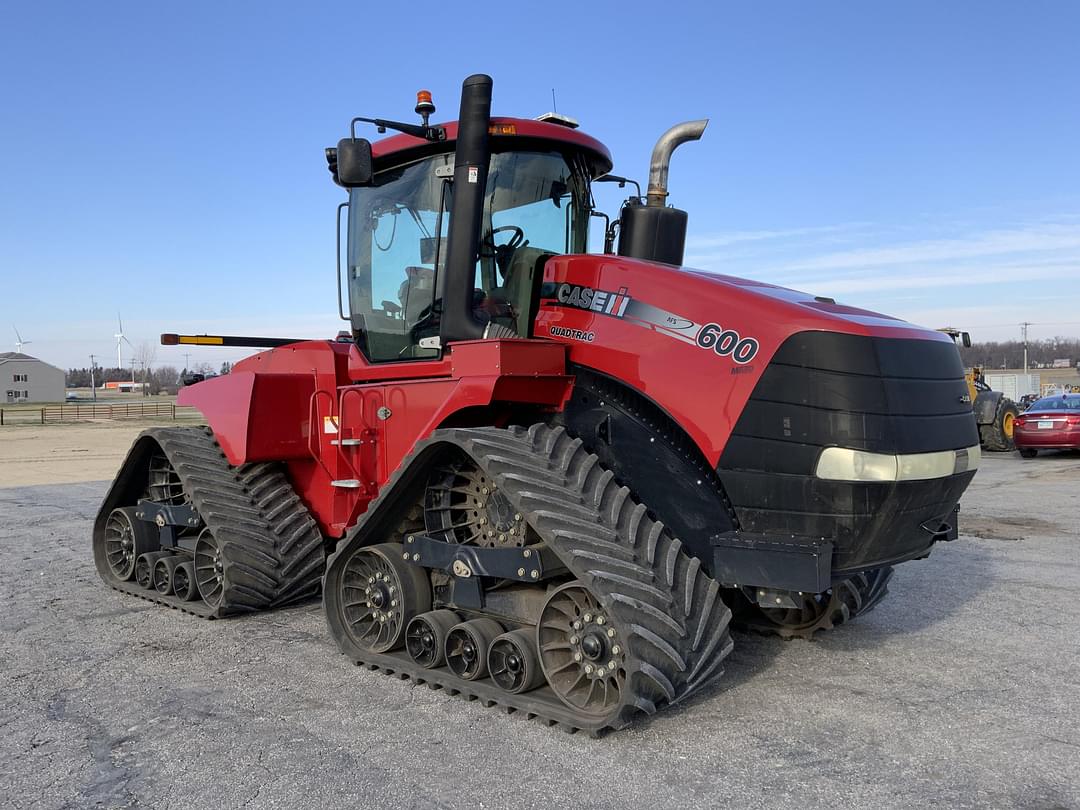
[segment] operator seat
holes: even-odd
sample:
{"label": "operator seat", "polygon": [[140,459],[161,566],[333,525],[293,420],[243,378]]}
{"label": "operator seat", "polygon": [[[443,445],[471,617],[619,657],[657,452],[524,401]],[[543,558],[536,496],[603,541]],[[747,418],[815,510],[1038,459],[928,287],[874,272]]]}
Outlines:
{"label": "operator seat", "polygon": [[512,322],[505,324],[515,329],[520,337],[527,337],[532,319],[535,313],[536,298],[543,266],[547,259],[554,255],[551,251],[533,247],[523,246],[515,250],[503,279],[503,285],[492,293],[510,304],[516,316],[516,323]]}

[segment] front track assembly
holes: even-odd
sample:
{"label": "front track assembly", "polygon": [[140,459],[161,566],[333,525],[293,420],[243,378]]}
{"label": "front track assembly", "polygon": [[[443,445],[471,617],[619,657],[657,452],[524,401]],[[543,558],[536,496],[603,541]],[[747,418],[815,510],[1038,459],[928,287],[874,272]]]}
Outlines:
{"label": "front track assembly", "polygon": [[213,618],[282,606],[318,595],[325,557],[323,537],[278,464],[262,463],[230,466],[210,430],[203,428],[153,428],[143,432],[135,442],[101,508],[94,526],[93,549],[98,573],[113,588],[199,616]]}
{"label": "front track assembly", "polygon": [[[324,582],[324,604],[331,633],[345,654],[357,663],[574,730],[592,733],[621,728],[635,718],[686,698],[722,674],[722,662],[732,647],[728,626],[731,614],[720,596],[720,589],[676,538],[602,468],[597,458],[562,429],[537,424],[527,428],[445,429],[420,442],[329,561]],[[491,548],[449,544],[448,554],[438,554],[429,535],[408,535],[402,543],[384,541],[429,485],[428,471],[450,457],[473,464],[512,507],[507,519],[520,514],[532,543]],[[514,612],[496,609],[498,595],[518,594]]]}

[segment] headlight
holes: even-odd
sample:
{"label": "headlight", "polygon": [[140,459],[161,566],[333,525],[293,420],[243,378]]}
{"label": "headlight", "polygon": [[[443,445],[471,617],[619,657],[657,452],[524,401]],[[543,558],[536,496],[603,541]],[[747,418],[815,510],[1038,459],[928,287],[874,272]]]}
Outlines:
{"label": "headlight", "polygon": [[815,473],[818,478],[829,480],[867,482],[924,480],[945,477],[958,473],[977,469],[981,457],[978,445],[964,449],[914,454],[881,454],[848,448],[834,447],[825,448],[820,455]]}

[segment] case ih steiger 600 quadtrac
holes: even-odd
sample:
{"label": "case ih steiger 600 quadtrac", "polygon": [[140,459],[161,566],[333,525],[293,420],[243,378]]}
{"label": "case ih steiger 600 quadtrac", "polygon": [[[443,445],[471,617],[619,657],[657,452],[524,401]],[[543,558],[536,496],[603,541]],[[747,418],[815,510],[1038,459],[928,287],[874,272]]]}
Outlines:
{"label": "case ih steiger 600 quadtrac", "polygon": [[[352,331],[332,342],[164,336],[163,340],[273,347],[183,391],[179,400],[202,410],[209,428],[151,428],[137,439],[106,498],[94,527],[94,558],[102,577],[115,588],[210,618],[286,605],[321,593],[329,628],[340,648],[357,663],[584,731],[617,727],[685,697],[720,675],[734,620],[758,629],[803,637],[871,609],[885,594],[893,564],[926,556],[935,542],[954,537],[957,500],[975,473],[979,442],[957,349],[946,335],[789,289],[681,268],[687,213],[666,205],[669,158],[677,144],[700,137],[705,121],[669,129],[654,149],[646,199],[632,197],[609,229],[604,255],[587,255],[587,227],[594,212],[590,189],[613,165],[608,150],[569,120],[490,117],[491,78],[473,75],[464,83],[458,122],[431,126],[424,92],[416,106],[423,123],[354,119],[354,134],[326,153],[335,181],[347,189],[346,312]],[[373,144],[354,136],[358,120],[399,133]]]}

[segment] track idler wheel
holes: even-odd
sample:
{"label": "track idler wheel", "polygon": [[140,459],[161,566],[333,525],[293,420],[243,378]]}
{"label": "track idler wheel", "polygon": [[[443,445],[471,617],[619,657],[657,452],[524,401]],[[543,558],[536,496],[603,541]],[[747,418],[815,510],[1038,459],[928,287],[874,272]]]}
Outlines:
{"label": "track idler wheel", "polygon": [[135,577],[137,560],[141,555],[154,551],[158,548],[158,530],[154,525],[136,517],[136,507],[121,507],[113,510],[106,521],[104,538],[106,559],[111,572],[121,581],[128,581]]}
{"label": "track idler wheel", "polygon": [[195,580],[194,565],[189,561],[176,565],[172,573],[172,579],[173,591],[177,597],[184,601],[195,601],[199,596],[198,588]]}
{"label": "track idler wheel", "polygon": [[607,716],[620,707],[626,678],[624,636],[601,608],[594,595],[578,582],[570,582],[553,591],[542,609],[537,635],[542,668],[552,689],[565,704],[589,716]]}
{"label": "track idler wheel", "polygon": [[406,648],[411,658],[417,663],[426,668],[437,668],[445,663],[445,647],[447,635],[461,620],[453,610],[444,609],[420,614],[409,622],[406,632]]}
{"label": "track idler wheel", "polygon": [[519,629],[501,635],[493,641],[488,651],[488,670],[493,681],[501,688],[508,692],[516,694],[530,691],[542,685],[545,681],[536,648],[534,631]]}
{"label": "track idler wheel", "polygon": [[217,608],[222,604],[225,586],[225,563],[220,546],[208,528],[204,528],[197,539],[194,552],[194,567],[196,583],[199,594],[210,607]]}
{"label": "track idler wheel", "polygon": [[141,554],[138,558],[135,565],[135,577],[137,584],[146,589],[151,590],[155,590],[154,572],[157,561],[163,557],[170,556],[168,552],[158,551]]}
{"label": "track idler wheel", "polygon": [[746,629],[778,635],[785,638],[811,638],[817,631],[832,629],[873,609],[888,594],[888,584],[893,574],[892,567],[883,567],[853,576],[834,584],[828,591],[818,594],[805,593],[798,596],[797,608],[759,607],[744,593],[740,594],[741,605],[736,613],[736,622]]}
{"label": "track idler wheel", "polygon": [[173,554],[167,554],[157,560],[154,566],[153,573],[153,584],[156,591],[163,595],[169,595],[173,593],[173,574],[175,569],[180,562],[179,558]]}
{"label": "track idler wheel", "polygon": [[453,673],[465,680],[473,681],[483,677],[488,671],[488,652],[494,640],[503,634],[503,628],[493,619],[481,618],[457,624],[447,635],[445,649],[447,665]]}
{"label": "track idler wheel", "polygon": [[378,653],[394,650],[404,642],[406,629],[415,616],[429,611],[431,606],[431,587],[426,571],[403,560],[401,544],[385,543],[358,548],[346,561],[341,575],[338,595],[344,628],[352,641],[360,647]]}

